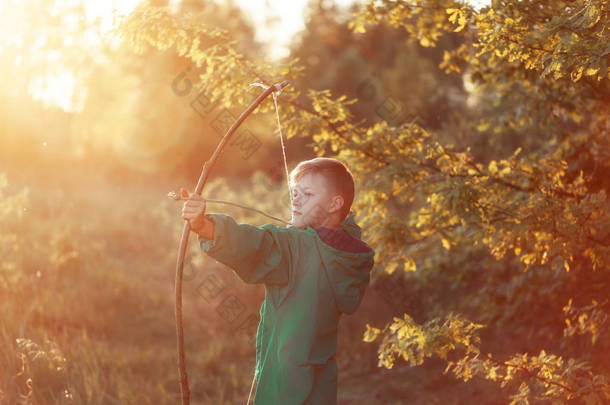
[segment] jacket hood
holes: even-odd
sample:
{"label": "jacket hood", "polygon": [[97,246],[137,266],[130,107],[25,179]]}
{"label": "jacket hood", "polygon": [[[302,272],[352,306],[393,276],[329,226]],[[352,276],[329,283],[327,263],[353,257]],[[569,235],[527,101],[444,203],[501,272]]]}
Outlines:
{"label": "jacket hood", "polygon": [[346,232],[353,237],[361,240],[361,234],[362,232],[360,226],[357,225],[354,218],[354,214],[351,210],[349,214],[345,219],[341,225],[341,230]]}
{"label": "jacket hood", "polygon": [[317,249],[320,255],[324,270],[331,286],[337,307],[341,312],[350,314],[356,311],[364,295],[365,290],[370,280],[370,272],[374,263],[374,250],[361,240],[362,229],[356,223],[354,219],[354,213],[350,212],[342,224],[339,231],[322,227],[312,230],[316,235]]}

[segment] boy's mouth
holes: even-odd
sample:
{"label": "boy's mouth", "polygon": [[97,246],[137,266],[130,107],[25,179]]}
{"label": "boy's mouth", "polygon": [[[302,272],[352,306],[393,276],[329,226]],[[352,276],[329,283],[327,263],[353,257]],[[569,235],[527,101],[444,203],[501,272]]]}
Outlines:
{"label": "boy's mouth", "polygon": [[303,215],[301,213],[297,211],[293,211],[293,214],[294,216],[299,215]]}

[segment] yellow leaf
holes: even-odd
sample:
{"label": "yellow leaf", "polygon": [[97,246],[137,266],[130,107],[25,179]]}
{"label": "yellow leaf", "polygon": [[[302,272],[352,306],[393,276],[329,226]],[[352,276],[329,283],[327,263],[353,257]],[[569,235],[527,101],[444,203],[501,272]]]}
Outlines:
{"label": "yellow leaf", "polygon": [[571,79],[575,82],[577,82],[582,76],[584,69],[584,67],[580,66],[576,72],[571,72]]}
{"label": "yellow leaf", "polygon": [[442,245],[445,249],[450,250],[450,244],[449,240],[448,240],[444,238],[442,238],[441,243],[442,241]]}
{"label": "yellow leaf", "polygon": [[599,13],[597,8],[593,6],[591,6],[588,11],[589,19],[591,20],[587,27],[588,28],[592,27],[594,25],[600,20],[601,14],[602,13]]}
{"label": "yellow leaf", "polygon": [[405,267],[404,270],[407,271],[415,271],[416,269],[416,265],[413,259],[414,258],[408,257],[405,263]]}
{"label": "yellow leaf", "polygon": [[396,269],[398,265],[398,263],[396,262],[392,262],[387,266],[386,271],[388,274],[392,274]]}
{"label": "yellow leaf", "polygon": [[521,252],[521,248],[517,247],[514,250],[515,255],[519,256]]}
{"label": "yellow leaf", "polygon": [[367,323],[366,326],[367,329],[364,334],[363,341],[367,342],[371,342],[375,340],[381,331],[380,329],[372,327]]}
{"label": "yellow leaf", "polygon": [[489,122],[483,122],[479,124],[476,127],[477,130],[482,132],[488,129],[491,123]]}
{"label": "yellow leaf", "polygon": [[587,68],[585,72],[586,77],[587,76],[591,76],[594,75],[599,71],[599,67],[594,69],[592,68]]}
{"label": "yellow leaf", "polygon": [[354,30],[353,31],[356,33],[364,33],[367,31],[366,30],[363,23],[360,21],[350,21],[348,24],[348,29]]}
{"label": "yellow leaf", "polygon": [[449,19],[450,22],[455,22],[457,18],[459,10],[460,9],[453,8],[449,8],[445,10],[447,14],[450,14]]}
{"label": "yellow leaf", "polygon": [[495,174],[498,170],[496,161],[494,160],[493,160],[489,163],[489,167],[488,168],[491,174]]}
{"label": "yellow leaf", "polygon": [[456,32],[461,30],[466,26],[467,22],[465,15],[462,13],[460,13],[460,16],[458,20],[459,27],[457,28],[460,28],[453,31]]}
{"label": "yellow leaf", "polygon": [[420,37],[420,44],[424,47],[430,47],[434,46],[434,44],[430,39],[426,37],[422,37],[421,39]]}
{"label": "yellow leaf", "polygon": [[523,256],[522,255],[521,261],[526,264],[528,265],[532,263],[535,263],[536,259],[536,255],[532,253],[530,253]]}

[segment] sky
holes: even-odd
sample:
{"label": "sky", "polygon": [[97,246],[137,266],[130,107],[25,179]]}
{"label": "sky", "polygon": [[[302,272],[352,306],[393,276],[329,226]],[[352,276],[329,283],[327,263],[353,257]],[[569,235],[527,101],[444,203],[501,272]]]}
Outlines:
{"label": "sky", "polygon": [[[288,47],[294,34],[304,29],[305,25],[304,17],[304,13],[308,0],[234,0],[246,12],[245,15],[251,18],[257,31],[257,39],[264,43],[270,43],[270,58],[277,59],[288,55]],[[346,8],[353,3],[362,3],[362,0],[335,0],[335,3],[342,8]],[[266,19],[274,17],[279,17],[270,26],[265,23]]]}

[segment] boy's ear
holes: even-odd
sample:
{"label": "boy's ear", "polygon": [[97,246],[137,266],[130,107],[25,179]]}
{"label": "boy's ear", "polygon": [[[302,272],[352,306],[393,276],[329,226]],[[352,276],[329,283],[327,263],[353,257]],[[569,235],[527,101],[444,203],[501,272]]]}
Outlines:
{"label": "boy's ear", "polygon": [[341,195],[337,195],[333,197],[333,204],[332,202],[333,208],[337,208],[335,209],[340,210],[344,203],[344,200],[342,196]]}

